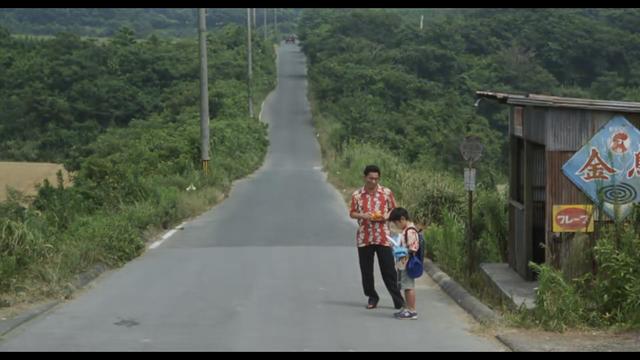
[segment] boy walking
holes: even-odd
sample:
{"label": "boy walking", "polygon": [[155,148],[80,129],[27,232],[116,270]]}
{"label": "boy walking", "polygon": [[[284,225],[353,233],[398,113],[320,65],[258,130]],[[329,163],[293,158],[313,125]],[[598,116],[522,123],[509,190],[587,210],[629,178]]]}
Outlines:
{"label": "boy walking", "polygon": [[406,305],[401,311],[394,313],[394,317],[398,319],[409,319],[414,320],[418,318],[416,307],[415,280],[407,275],[406,266],[409,260],[410,256],[417,253],[419,249],[419,238],[418,231],[413,222],[410,221],[409,215],[407,210],[403,208],[394,208],[389,215],[389,220],[400,234],[401,245],[407,248],[409,252],[409,256],[402,257],[396,260],[396,268],[398,269],[400,289],[404,291],[405,295]]}

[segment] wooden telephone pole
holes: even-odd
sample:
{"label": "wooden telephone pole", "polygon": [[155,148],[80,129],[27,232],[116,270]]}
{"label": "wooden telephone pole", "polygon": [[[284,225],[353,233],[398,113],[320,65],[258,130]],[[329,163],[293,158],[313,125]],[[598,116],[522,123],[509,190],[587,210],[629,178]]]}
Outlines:
{"label": "wooden telephone pole", "polygon": [[251,12],[249,8],[247,8],[247,23],[248,45],[248,85],[247,83],[248,89],[249,115],[252,119],[254,116],[253,104],[252,97],[252,52],[251,29]]}
{"label": "wooden telephone pole", "polygon": [[199,45],[200,65],[200,107],[201,129],[201,155],[203,170],[206,176],[208,172],[209,152],[209,117],[208,94],[207,56],[206,35],[206,10],[201,7],[198,11]]}

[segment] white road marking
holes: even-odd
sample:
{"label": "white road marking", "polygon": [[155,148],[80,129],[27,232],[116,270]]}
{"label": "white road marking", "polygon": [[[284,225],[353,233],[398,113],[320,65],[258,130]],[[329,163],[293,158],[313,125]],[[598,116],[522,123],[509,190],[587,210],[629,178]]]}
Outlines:
{"label": "white road marking", "polygon": [[161,240],[159,240],[155,242],[151,245],[150,244],[149,249],[154,249],[161,245],[162,243],[170,237],[178,231],[176,230],[183,230],[183,228],[186,223],[187,222],[183,222],[175,228],[169,231],[164,235],[162,236]]}
{"label": "white road marking", "polygon": [[161,245],[164,241],[176,232],[176,230],[175,229],[168,232],[163,236],[161,240],[154,242],[151,246],[150,244],[149,249],[154,249]]}

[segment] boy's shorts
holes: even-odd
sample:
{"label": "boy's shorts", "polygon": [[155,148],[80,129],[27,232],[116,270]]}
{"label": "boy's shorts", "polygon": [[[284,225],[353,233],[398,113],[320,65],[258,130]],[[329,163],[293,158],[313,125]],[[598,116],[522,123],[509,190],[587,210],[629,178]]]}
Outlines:
{"label": "boy's shorts", "polygon": [[415,287],[415,279],[409,277],[407,274],[406,270],[402,269],[404,270],[398,270],[399,277],[399,281],[400,289],[403,290],[414,289]]}

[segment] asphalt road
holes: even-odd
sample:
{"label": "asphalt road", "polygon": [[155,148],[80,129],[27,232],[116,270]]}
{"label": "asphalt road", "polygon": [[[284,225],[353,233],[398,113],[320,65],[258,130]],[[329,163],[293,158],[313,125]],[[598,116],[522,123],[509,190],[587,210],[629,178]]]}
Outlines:
{"label": "asphalt road", "polygon": [[119,269],[106,273],[74,298],[9,333],[0,343],[1,351],[128,351],[226,351],[231,350],[264,351],[280,350],[361,351],[421,350],[432,351],[501,351],[505,348],[494,338],[478,335],[473,330],[478,325],[425,275],[419,282],[417,294],[420,319],[399,321],[392,317],[394,308],[376,267],[376,287],[382,299],[376,310],[365,310],[366,299],[362,292],[355,243],[355,222],[349,219],[344,202],[337,191],[326,182],[306,96],[306,60],[296,45],[283,45],[278,52],[278,87],[265,101],[261,119],[269,124],[270,147],[265,164],[256,173],[236,183],[229,197],[219,205],[191,221],[160,245]]}

